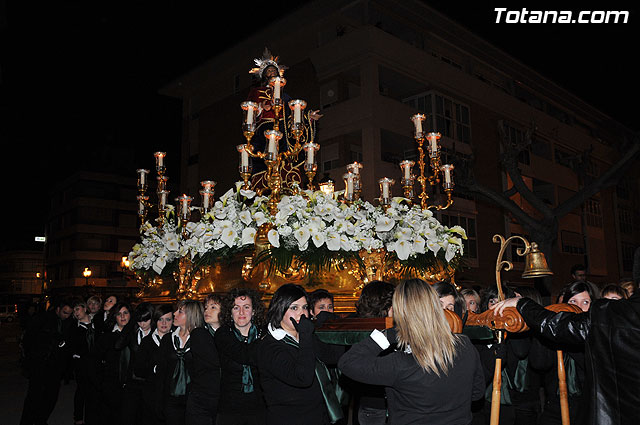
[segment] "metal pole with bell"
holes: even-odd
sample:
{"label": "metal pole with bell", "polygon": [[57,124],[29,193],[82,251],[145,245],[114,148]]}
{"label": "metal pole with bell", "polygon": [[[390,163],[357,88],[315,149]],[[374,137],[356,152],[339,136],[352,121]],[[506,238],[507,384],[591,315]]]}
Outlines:
{"label": "metal pole with bell", "polygon": [[[493,236],[493,242],[501,244],[497,260],[495,269],[498,294],[498,301],[502,301],[505,299],[501,281],[501,270],[509,271],[514,267],[510,261],[502,259],[507,246],[513,240],[518,239],[522,241],[525,246],[516,250],[518,256],[525,256],[525,267],[522,278],[531,278],[551,275],[553,274],[549,268],[543,253],[538,250],[538,246],[535,242],[529,243],[529,241],[518,235],[514,235],[506,239],[501,235],[497,234]],[[491,403],[491,410],[490,425],[498,425],[499,421],[501,390],[501,358],[496,358],[493,382],[493,389]],[[507,333],[501,332],[498,339],[498,343],[502,343]]]}

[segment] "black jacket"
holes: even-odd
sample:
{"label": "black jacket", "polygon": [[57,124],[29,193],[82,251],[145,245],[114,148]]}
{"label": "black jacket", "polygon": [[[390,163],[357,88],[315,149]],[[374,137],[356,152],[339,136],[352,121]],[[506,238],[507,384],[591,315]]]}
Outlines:
{"label": "black jacket", "polygon": [[310,337],[300,336],[299,348],[288,344],[282,340],[278,340],[268,332],[259,345],[259,362],[261,381],[267,406],[267,425],[274,425],[286,424],[293,425],[316,425],[329,423],[329,419],[326,406],[315,371],[317,357],[328,366],[336,365],[345,348],[322,343],[313,333]]}
{"label": "black jacket", "polygon": [[529,326],[545,337],[561,343],[578,344],[585,343],[586,390],[590,399],[589,408],[590,423],[600,425],[636,423],[640,413],[640,369],[638,365],[640,361],[640,295],[635,295],[627,300],[615,300],[601,299],[594,302],[589,312],[580,314],[564,312],[556,313],[547,310],[528,298],[521,299],[517,304],[517,308]]}
{"label": "black jacket", "polygon": [[471,401],[482,397],[485,389],[484,376],[478,353],[467,336],[459,335],[460,343],[454,362],[447,375],[442,373],[438,376],[424,371],[416,361],[413,355],[398,351],[379,357],[382,348],[370,337],[354,345],[342,357],[338,365],[344,374],[351,378],[365,383],[385,386],[388,401],[389,423],[393,425],[421,424],[466,425],[472,422]]}
{"label": "black jacket", "polygon": [[190,337],[191,345],[192,359],[190,371],[191,381],[190,391],[198,392],[217,399],[220,394],[220,362],[214,339],[207,329],[200,327],[193,330]]}

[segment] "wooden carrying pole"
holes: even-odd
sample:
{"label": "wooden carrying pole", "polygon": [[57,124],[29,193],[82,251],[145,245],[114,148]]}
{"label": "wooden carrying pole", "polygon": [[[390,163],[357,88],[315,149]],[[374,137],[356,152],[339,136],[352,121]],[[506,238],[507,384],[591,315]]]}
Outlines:
{"label": "wooden carrying pole", "polygon": [[[502,358],[496,357],[495,361],[495,365],[494,372],[491,404],[491,408],[490,425],[498,425],[499,421],[500,407],[502,378],[501,380],[502,366]],[[504,332],[503,330],[497,330],[497,336],[498,344],[503,342]]]}

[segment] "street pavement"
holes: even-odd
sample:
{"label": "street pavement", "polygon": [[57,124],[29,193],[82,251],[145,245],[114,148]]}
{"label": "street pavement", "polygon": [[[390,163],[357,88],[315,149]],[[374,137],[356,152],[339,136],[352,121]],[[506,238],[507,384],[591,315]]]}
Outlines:
{"label": "street pavement", "polygon": [[[28,382],[23,375],[19,365],[19,339],[21,332],[21,328],[17,322],[11,323],[0,323],[0,412],[2,412],[2,425],[19,425],[24,398],[27,390]],[[47,425],[73,425],[73,396],[75,389],[75,383],[72,379],[69,383],[62,382],[57,405],[49,420]]]}

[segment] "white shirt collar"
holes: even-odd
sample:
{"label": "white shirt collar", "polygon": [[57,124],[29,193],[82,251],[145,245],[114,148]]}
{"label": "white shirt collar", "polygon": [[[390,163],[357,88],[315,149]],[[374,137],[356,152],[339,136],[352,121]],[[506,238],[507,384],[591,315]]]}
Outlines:
{"label": "white shirt collar", "polygon": [[160,345],[161,338],[159,333],[157,329],[155,329],[152,335],[152,338],[154,342],[155,342],[157,346],[161,346]]}
{"label": "white shirt collar", "polygon": [[269,332],[274,338],[275,339],[279,341],[283,339],[288,335],[295,339],[294,340],[298,341],[298,339],[294,337],[294,336],[290,334],[282,328],[274,328],[270,323],[268,326],[268,330]]}
{"label": "white shirt collar", "polygon": [[180,342],[180,348],[183,348],[186,343],[189,339],[190,338],[190,334],[188,334],[186,339],[183,344],[181,337],[179,337],[180,327],[179,327],[175,329],[172,334],[172,342],[177,335]]}

